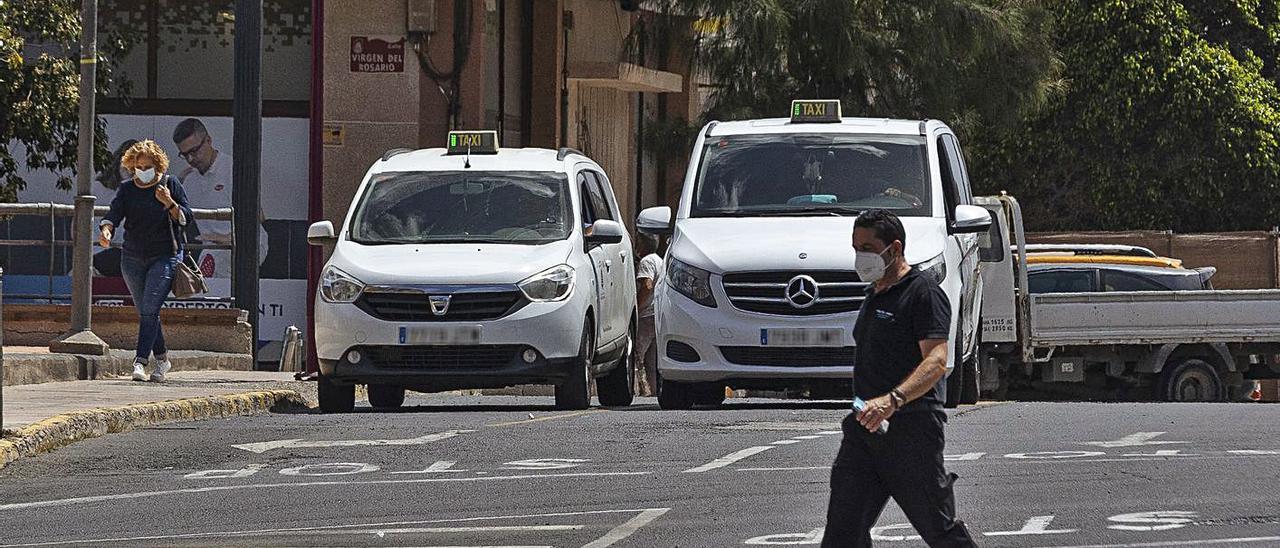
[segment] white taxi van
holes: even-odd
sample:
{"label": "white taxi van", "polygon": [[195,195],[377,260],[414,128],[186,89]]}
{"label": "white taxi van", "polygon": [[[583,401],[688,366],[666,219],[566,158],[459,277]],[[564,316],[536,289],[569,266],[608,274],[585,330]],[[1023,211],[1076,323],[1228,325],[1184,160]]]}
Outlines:
{"label": "white taxi van", "polygon": [[769,390],[796,389],[827,397],[847,398],[855,366],[852,327],[868,286],[855,274],[851,229],[859,212],[885,208],[899,215],[907,231],[906,254],[909,263],[941,283],[953,306],[947,401],[953,406],[965,395],[977,400],[977,337],[980,294],[978,236],[990,227],[990,215],[973,198],[958,141],[949,126],[937,121],[842,118],[838,101],[794,101],[790,118],[709,123],[697,137],[677,211],[662,206],[641,211],[637,228],[644,232],[673,234],[666,259],[667,272],[655,292],[661,407],[680,409],[723,402],[726,387]]}
{"label": "white taxi van", "polygon": [[601,405],[629,405],[632,399],[632,372],[627,365],[636,327],[634,258],[607,175],[600,166],[578,151],[498,148],[496,132],[450,132],[447,148],[389,151],[369,168],[340,229],[327,220],[311,225],[307,238],[314,245],[334,245],[333,253],[323,269],[315,302],[314,341],[320,365],[319,402],[324,412],[347,412],[354,407],[355,384],[367,384],[370,404],[378,409],[402,406],[406,390],[435,391],[531,384],[555,384],[555,404],[562,409],[588,408],[593,380]]}

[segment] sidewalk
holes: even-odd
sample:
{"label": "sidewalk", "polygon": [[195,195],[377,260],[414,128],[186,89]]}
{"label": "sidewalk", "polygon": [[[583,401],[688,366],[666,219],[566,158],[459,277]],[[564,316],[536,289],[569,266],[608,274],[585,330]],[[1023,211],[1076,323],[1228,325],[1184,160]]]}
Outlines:
{"label": "sidewalk", "polygon": [[[51,353],[47,347],[4,346],[3,350],[4,368],[4,378],[0,380],[7,387],[42,383],[110,378],[128,373],[131,369],[134,350],[112,349],[109,356],[97,356]],[[254,368],[251,355],[187,350],[172,350],[169,355],[176,371],[222,370],[239,371],[250,371]]]}
{"label": "sidewalk", "polygon": [[0,434],[0,468],[21,457],[43,453],[80,440],[159,424],[263,413],[275,409],[308,407],[316,401],[316,383],[296,381],[291,372],[225,371],[182,371],[170,373],[165,383],[137,382],[125,377],[117,377],[5,387],[3,397],[3,430]]}

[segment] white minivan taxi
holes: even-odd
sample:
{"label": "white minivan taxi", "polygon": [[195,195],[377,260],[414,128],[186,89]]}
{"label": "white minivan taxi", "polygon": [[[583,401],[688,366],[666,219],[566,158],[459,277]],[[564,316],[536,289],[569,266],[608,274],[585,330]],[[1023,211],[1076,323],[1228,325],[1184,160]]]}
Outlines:
{"label": "white minivan taxi", "polygon": [[320,367],[319,404],[326,413],[352,410],[356,384],[366,384],[370,404],[378,409],[402,406],[406,389],[425,391],[502,387],[520,384],[555,384],[555,404],[562,409],[588,408],[594,379],[601,405],[629,405],[633,397],[631,368],[627,366],[636,328],[634,265],[629,239],[607,176],[600,166],[578,151],[498,148],[495,132],[450,132],[447,148],[389,151],[368,169],[339,231],[327,220],[312,225],[307,236],[312,244],[335,246],[322,272],[315,307],[313,337]]}
{"label": "white minivan taxi", "polygon": [[842,118],[838,101],[794,101],[790,118],[709,123],[697,137],[677,210],[659,206],[641,211],[637,227],[642,232],[671,234],[665,274],[655,292],[660,406],[677,409],[722,403],[726,387],[765,390],[805,390],[820,397],[851,398],[850,383],[855,374],[853,325],[867,287],[854,271],[853,224],[859,212],[884,208],[900,216],[906,229],[905,253],[909,263],[941,283],[952,304],[951,350],[949,354],[948,405],[977,397],[977,339],[980,293],[978,238],[991,225],[990,215],[975,204],[956,135],[941,121]]}

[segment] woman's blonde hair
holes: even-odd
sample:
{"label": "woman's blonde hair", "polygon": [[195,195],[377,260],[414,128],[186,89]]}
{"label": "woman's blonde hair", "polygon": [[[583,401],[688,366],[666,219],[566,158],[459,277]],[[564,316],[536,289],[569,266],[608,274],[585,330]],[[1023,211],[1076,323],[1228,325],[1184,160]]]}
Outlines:
{"label": "woman's blonde hair", "polygon": [[169,159],[163,149],[152,140],[143,140],[135,144],[125,151],[121,159],[121,165],[131,170],[137,169],[136,160],[141,156],[147,156],[151,158],[155,165],[157,173],[167,173],[169,166]]}

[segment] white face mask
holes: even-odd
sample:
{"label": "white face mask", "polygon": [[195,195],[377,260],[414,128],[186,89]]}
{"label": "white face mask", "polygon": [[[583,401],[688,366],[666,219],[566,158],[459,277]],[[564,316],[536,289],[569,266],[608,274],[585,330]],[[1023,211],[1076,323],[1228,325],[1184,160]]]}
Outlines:
{"label": "white face mask", "polygon": [[134,171],[137,180],[145,185],[150,184],[155,180],[156,174],[155,167],[144,170],[140,169]]}
{"label": "white face mask", "polygon": [[881,279],[884,275],[887,269],[887,264],[882,254],[889,249],[887,249],[878,254],[873,252],[861,251],[855,251],[855,259],[854,268],[862,281],[869,283],[873,283]]}

